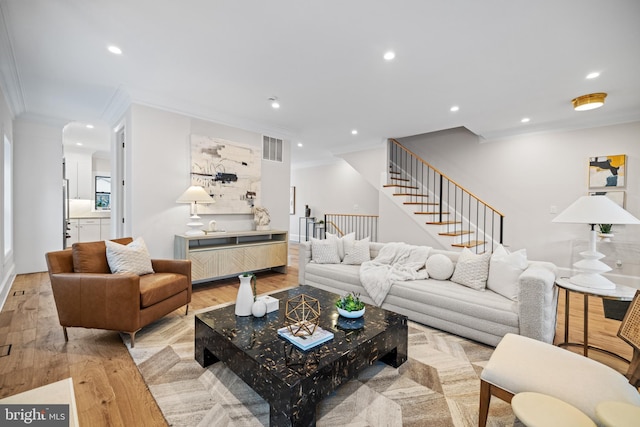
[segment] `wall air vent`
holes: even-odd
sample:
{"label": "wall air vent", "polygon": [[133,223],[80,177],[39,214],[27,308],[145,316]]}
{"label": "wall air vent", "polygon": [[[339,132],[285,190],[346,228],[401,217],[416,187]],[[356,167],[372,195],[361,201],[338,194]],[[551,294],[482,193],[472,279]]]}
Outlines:
{"label": "wall air vent", "polygon": [[262,159],[271,161],[282,162],[283,150],[283,140],[263,135],[263,142]]}

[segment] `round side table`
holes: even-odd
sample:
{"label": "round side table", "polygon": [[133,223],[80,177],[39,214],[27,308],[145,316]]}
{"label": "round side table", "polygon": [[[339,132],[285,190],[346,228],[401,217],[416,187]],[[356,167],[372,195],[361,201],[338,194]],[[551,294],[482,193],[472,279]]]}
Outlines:
{"label": "round side table", "polygon": [[512,399],[511,404],[513,412],[520,421],[528,427],[596,427],[596,424],[585,414],[573,406],[565,402],[554,397],[539,393],[531,392],[523,392],[515,395]]}
{"label": "round side table", "polygon": [[599,403],[596,408],[596,415],[605,427],[637,427],[640,423],[640,407],[629,404],[625,402],[608,401]]}

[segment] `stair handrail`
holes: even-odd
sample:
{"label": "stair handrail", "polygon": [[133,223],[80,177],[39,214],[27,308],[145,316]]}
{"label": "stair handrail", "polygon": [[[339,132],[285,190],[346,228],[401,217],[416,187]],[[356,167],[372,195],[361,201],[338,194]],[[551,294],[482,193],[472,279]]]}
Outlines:
{"label": "stair handrail", "polygon": [[418,155],[403,145],[394,138],[390,138],[390,142],[391,141],[410,154],[415,158],[425,165],[429,168],[433,170],[439,175],[455,185],[475,199],[477,200],[502,217],[506,216],[495,208],[478,197],[473,193],[452,179],[447,175],[441,171],[437,168],[427,162]]}

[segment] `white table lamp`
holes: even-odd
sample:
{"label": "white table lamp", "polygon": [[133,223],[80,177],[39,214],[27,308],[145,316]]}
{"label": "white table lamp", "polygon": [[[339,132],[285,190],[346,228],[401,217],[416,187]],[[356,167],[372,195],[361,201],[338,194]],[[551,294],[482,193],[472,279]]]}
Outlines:
{"label": "white table lamp", "polygon": [[609,266],[600,261],[605,255],[596,251],[596,234],[595,225],[600,224],[640,224],[639,220],[603,194],[594,196],[582,196],[553,219],[552,222],[561,223],[570,223],[589,224],[591,229],[589,250],[580,253],[583,259],[573,264],[580,273],[568,279],[572,283],[581,286],[599,289],[615,289],[615,284],[600,274],[612,270]]}
{"label": "white table lamp", "polygon": [[190,236],[204,235],[205,233],[202,229],[204,225],[200,220],[200,218],[197,213],[197,207],[198,203],[203,204],[212,204],[216,201],[200,186],[191,186],[175,201],[178,203],[191,203],[191,213],[190,222],[186,225],[190,228],[185,233],[185,235]]}

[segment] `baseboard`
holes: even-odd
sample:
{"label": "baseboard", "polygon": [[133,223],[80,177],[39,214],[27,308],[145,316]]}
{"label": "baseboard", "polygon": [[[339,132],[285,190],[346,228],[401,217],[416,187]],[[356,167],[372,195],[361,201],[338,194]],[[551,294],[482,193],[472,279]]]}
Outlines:
{"label": "baseboard", "polygon": [[15,266],[11,265],[8,272],[4,277],[1,285],[0,286],[0,310],[2,309],[10,291],[16,276],[15,271]]}

